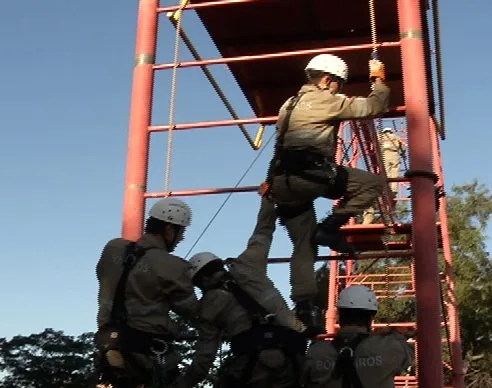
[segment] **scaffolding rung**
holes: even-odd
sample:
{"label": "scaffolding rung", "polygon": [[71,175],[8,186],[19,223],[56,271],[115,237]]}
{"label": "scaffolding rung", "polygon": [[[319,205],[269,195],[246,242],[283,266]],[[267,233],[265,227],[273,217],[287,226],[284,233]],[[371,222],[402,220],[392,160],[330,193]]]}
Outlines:
{"label": "scaffolding rung", "polygon": [[145,193],[144,196],[146,198],[159,198],[173,196],[177,197],[182,196],[196,196],[200,195],[223,194],[230,193],[253,192],[258,191],[259,187],[257,186],[244,186],[246,187],[228,188],[221,188],[203,189],[183,190],[163,192],[155,192]]}
{"label": "scaffolding rung", "polygon": [[[408,250],[401,250],[399,251],[382,252],[368,253],[362,253],[357,256],[357,260],[366,260],[378,258],[387,258],[391,257],[396,258],[407,257],[411,257],[414,251]],[[318,262],[337,260],[342,260],[353,259],[346,255],[330,255],[328,256],[318,256],[314,261]],[[291,258],[287,257],[280,258],[269,258],[268,262],[272,264],[275,263],[286,263],[290,262]],[[228,260],[234,260],[232,258]]]}
{"label": "scaffolding rung", "polygon": [[214,1],[208,1],[200,3],[188,3],[184,8],[180,5],[164,7],[157,8],[157,13],[164,13],[177,11],[181,9],[185,10],[200,9],[223,6],[232,5],[237,5],[237,4],[261,2],[265,0],[218,0]]}
{"label": "scaffolding rung", "polygon": [[[182,190],[176,190],[157,192],[149,192],[144,194],[144,198],[159,198],[172,196],[176,197],[183,196],[210,195],[215,194],[237,193],[244,192],[256,192],[259,190],[259,186],[244,186],[242,187],[235,187],[213,188],[194,189]],[[370,226],[377,230],[381,229],[381,225],[384,230],[386,225],[382,224],[372,224],[370,225],[359,225],[365,227]],[[398,179],[402,180],[407,178],[395,178],[393,179],[388,179],[388,181],[398,180]],[[341,230],[345,230],[352,227],[346,227]]]}
{"label": "scaffolding rung", "polygon": [[[364,44],[352,45],[333,47],[328,47],[313,49],[308,49],[262,54],[220,58],[202,60],[200,61],[184,61],[179,63],[178,67],[183,68],[190,67],[232,63],[254,61],[258,60],[279,59],[298,56],[309,56],[328,53],[335,53],[351,51],[366,50],[372,50],[375,46],[371,43]],[[378,43],[378,48],[398,48],[401,42],[397,41],[395,42],[384,42]],[[175,68],[175,63],[168,63],[166,64],[160,64],[152,66],[154,70],[163,70]]]}
{"label": "scaffolding rung", "polygon": [[[274,124],[277,120],[278,116],[268,116],[259,118],[239,119],[238,120],[232,119],[210,121],[176,124],[172,126],[173,130],[185,130],[207,128],[217,127],[232,126],[254,124]],[[168,131],[171,126],[169,125],[158,125],[154,126],[148,126],[148,132],[157,132]],[[405,112],[405,106],[397,106],[389,109],[386,115],[391,116]]]}

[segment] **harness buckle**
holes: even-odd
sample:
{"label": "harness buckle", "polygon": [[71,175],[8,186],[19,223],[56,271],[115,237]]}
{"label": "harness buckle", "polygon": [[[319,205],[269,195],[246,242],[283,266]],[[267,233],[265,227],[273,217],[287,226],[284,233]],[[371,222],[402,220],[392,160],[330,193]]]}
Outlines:
{"label": "harness buckle", "polygon": [[167,342],[161,339],[155,338],[152,340],[158,343],[162,346],[160,350],[157,348],[153,346],[149,349],[154,355],[156,359],[158,364],[162,366],[165,365],[166,361],[166,354],[167,354],[169,350],[169,346]]}
{"label": "harness buckle", "polygon": [[354,350],[350,347],[346,346],[342,348],[341,348],[339,352],[340,355],[344,355],[345,351],[348,351],[348,354],[350,358],[353,358],[354,354]]}

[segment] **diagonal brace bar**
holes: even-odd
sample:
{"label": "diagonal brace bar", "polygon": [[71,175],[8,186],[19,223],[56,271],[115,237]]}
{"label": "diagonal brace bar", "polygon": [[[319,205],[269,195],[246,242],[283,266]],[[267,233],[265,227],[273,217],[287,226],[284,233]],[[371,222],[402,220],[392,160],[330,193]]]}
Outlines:
{"label": "diagonal brace bar", "polygon": [[[234,120],[240,120],[240,119],[210,71],[205,65],[201,65],[200,67],[206,77],[228,111]],[[262,123],[258,130],[255,140],[253,140],[244,125],[240,123],[237,124],[250,146],[255,150],[257,150],[261,147],[264,130],[264,126]],[[183,41],[196,61],[204,61],[181,26],[179,33]],[[176,12],[168,12],[167,15],[169,20],[174,27],[178,30],[178,20],[183,15],[178,11]]]}

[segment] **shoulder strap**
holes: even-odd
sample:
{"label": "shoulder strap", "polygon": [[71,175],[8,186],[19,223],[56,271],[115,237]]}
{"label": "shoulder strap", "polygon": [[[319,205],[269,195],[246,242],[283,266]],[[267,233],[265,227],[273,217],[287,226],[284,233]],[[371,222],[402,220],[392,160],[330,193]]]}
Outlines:
{"label": "shoulder strap", "polygon": [[277,140],[277,146],[283,149],[283,145],[286,133],[288,130],[290,122],[290,120],[293,110],[298,103],[302,97],[306,92],[300,92],[295,96],[291,97],[291,99],[286,109],[286,114],[281,127],[279,130],[279,134]]}
{"label": "shoulder strap", "polygon": [[143,248],[139,246],[134,242],[130,242],[126,248],[123,257],[123,271],[117,285],[114,298],[110,318],[111,322],[118,323],[124,323],[127,318],[127,313],[125,303],[125,295],[126,285],[130,271],[135,267],[138,262],[148,250],[152,249],[152,247],[148,248]]}
{"label": "shoulder strap", "polygon": [[227,291],[231,292],[241,306],[246,310],[253,320],[257,322],[263,319],[266,320],[274,316],[269,312],[259,303],[239,286],[234,280],[229,280],[224,283],[224,287]]}
{"label": "shoulder strap", "polygon": [[342,388],[364,388],[356,369],[355,364],[354,355],[357,348],[360,344],[362,342],[369,337],[369,333],[359,333],[352,341],[348,341],[340,336],[336,336],[332,343],[339,355],[336,362],[335,367],[333,371],[332,378],[337,379],[342,379]]}
{"label": "shoulder strap", "polygon": [[293,110],[300,100],[301,98],[306,92],[299,92],[296,96],[292,96],[288,105],[286,109],[286,114],[281,127],[277,129],[279,132],[276,143],[274,149],[274,154],[269,166],[266,182],[270,183],[273,178],[273,174],[275,166],[277,161],[281,159],[282,154],[284,147],[284,141],[287,130],[288,131],[290,120]]}

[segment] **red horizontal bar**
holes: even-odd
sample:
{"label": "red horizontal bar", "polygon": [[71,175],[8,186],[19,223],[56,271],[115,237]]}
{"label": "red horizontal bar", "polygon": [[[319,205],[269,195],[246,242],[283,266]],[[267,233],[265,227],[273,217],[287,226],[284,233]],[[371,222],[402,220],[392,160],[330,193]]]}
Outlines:
{"label": "red horizontal bar", "polygon": [[[411,257],[414,251],[411,250],[402,250],[398,251],[393,251],[385,252],[377,253],[379,252],[369,253],[362,253],[358,255],[357,260],[366,260],[380,258],[386,258],[393,257],[397,258],[402,257]],[[317,262],[321,261],[342,260],[352,259],[351,257],[342,255],[331,255],[329,256],[318,256],[316,259]],[[269,258],[268,261],[270,264],[279,263],[286,263],[290,262],[291,258],[290,257],[286,258]]]}
{"label": "red horizontal bar", "polygon": [[[378,274],[370,273],[366,274],[366,277],[376,278],[383,277],[383,278],[388,277],[406,277],[411,276],[411,272],[407,273],[389,273],[391,274],[379,273]],[[354,275],[338,275],[339,280],[340,279],[350,279],[354,277]],[[373,283],[375,282],[371,281],[367,280],[368,283]],[[410,271],[411,270],[409,268],[408,271]]]}
{"label": "red horizontal bar", "polygon": [[257,186],[245,186],[247,187],[229,188],[205,189],[188,190],[174,191],[147,193],[144,194],[144,198],[159,198],[172,196],[176,197],[183,196],[192,196],[212,194],[236,193],[245,192],[251,192],[258,191],[259,187]]}
{"label": "red horizontal bar", "polygon": [[[234,119],[216,121],[212,121],[191,123],[176,124],[173,128],[173,130],[185,130],[203,128],[219,127],[228,126],[244,125],[251,124],[267,124],[276,123],[278,116],[269,116],[267,117],[234,120]],[[165,125],[161,126],[150,126],[148,129],[149,132],[153,132],[168,131],[170,127],[169,125]]]}
{"label": "red horizontal bar", "polygon": [[212,1],[204,2],[196,4],[188,4],[184,7],[180,6],[180,5],[164,7],[158,8],[157,11],[159,13],[169,12],[173,12],[181,9],[185,10],[198,9],[212,7],[217,7],[221,6],[234,5],[244,3],[249,3],[260,2],[264,0],[218,0],[216,1]]}
{"label": "red horizontal bar", "polygon": [[[253,192],[257,192],[260,186],[243,186],[245,187],[229,188],[219,188],[199,189],[179,190],[173,191],[153,192],[149,192],[144,194],[144,198],[160,198],[172,196],[177,197],[189,196],[206,195],[219,194],[230,193]],[[385,230],[385,224],[373,224],[371,225],[363,225],[366,226],[377,226],[382,225]],[[345,230],[348,228],[352,228],[352,226],[348,226],[343,229]]]}
{"label": "red horizontal bar", "polygon": [[[209,65],[220,64],[225,64],[258,60],[267,59],[276,59],[295,56],[315,55],[325,53],[333,53],[349,51],[364,50],[374,49],[373,44],[368,43],[366,44],[313,49],[309,49],[290,51],[275,53],[251,55],[232,57],[211,59],[196,61],[186,61],[178,63],[176,66],[182,68]],[[170,69],[175,67],[174,63],[153,65],[153,70],[161,70]],[[401,42],[397,42],[383,42],[377,45],[380,47],[399,47]]]}
{"label": "red horizontal bar", "polygon": [[[250,124],[271,124],[276,122],[279,116],[267,116],[265,117],[255,118],[234,120],[234,119],[211,121],[188,123],[177,124],[172,126],[173,130],[185,130],[203,128],[219,127],[230,126],[245,125]],[[150,126],[148,129],[149,132],[155,132],[168,131],[171,126],[167,125],[159,125],[155,126]],[[406,106],[397,106],[389,109],[388,113],[392,113],[405,112]]]}

